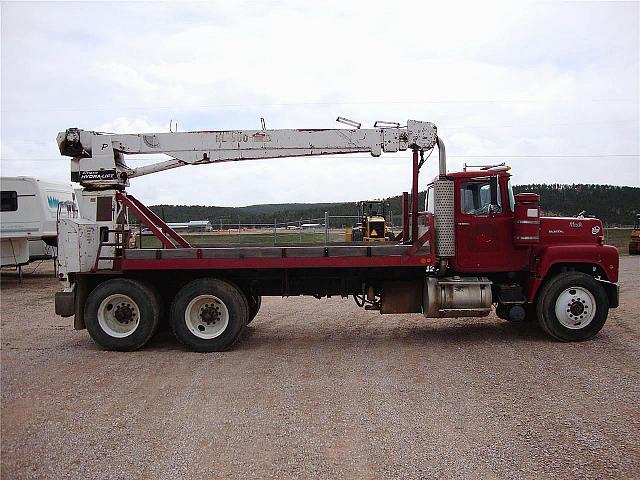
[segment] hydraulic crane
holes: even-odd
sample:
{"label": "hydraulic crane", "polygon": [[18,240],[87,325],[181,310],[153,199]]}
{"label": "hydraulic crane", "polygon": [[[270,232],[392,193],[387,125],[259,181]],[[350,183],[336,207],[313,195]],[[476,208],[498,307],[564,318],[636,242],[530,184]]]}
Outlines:
{"label": "hydraulic crane", "polygon": [[[436,126],[432,123],[409,120],[405,128],[393,127],[370,129],[303,129],[178,132],[147,134],[106,134],[72,128],[58,134],[57,140],[61,154],[72,157],[72,179],[87,188],[123,187],[127,185],[128,179],[183,166],[246,160],[306,156],[331,155],[367,152],[376,158],[383,153],[404,151],[408,148],[423,151],[433,148],[437,140]],[[152,154],[164,153],[173,159],[133,169],[126,165],[124,155]]]}

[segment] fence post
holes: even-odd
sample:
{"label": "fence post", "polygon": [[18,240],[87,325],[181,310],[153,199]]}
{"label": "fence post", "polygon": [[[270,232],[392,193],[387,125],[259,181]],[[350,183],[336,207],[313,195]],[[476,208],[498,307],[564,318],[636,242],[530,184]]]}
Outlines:
{"label": "fence post", "polygon": [[299,239],[299,243],[303,244],[302,243],[302,230],[301,226],[302,224],[302,220],[300,220],[298,221]]}
{"label": "fence post", "polygon": [[274,246],[276,245],[277,227],[277,221],[275,217],[274,219],[274,238],[273,242]]}
{"label": "fence post", "polygon": [[325,244],[328,244],[329,242],[329,220],[328,211],[327,213],[325,210],[324,215],[325,221],[324,219],[325,225]]}

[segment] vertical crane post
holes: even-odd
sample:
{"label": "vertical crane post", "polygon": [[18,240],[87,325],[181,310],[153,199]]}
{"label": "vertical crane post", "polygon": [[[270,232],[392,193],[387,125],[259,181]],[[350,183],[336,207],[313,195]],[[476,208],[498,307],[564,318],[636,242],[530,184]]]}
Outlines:
{"label": "vertical crane post", "polygon": [[402,215],[402,231],[401,238],[404,244],[407,244],[409,240],[409,213],[408,209],[409,203],[408,192],[403,192],[402,195],[401,213]]}
{"label": "vertical crane post", "polygon": [[411,244],[415,243],[418,239],[418,183],[420,166],[419,165],[419,153],[417,148],[413,148],[413,175],[411,199]]}

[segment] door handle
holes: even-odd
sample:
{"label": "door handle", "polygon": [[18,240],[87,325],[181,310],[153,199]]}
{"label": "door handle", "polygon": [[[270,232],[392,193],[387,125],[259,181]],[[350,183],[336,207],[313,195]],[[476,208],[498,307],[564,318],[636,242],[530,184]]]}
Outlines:
{"label": "door handle", "polygon": [[467,222],[458,222],[457,225],[460,226],[468,226],[471,224]]}

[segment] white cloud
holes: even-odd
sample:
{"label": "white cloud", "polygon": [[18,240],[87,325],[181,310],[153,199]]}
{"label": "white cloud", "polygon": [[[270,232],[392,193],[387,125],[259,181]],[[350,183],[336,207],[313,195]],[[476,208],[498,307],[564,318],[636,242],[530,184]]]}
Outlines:
{"label": "white cloud", "polygon": [[[2,3],[2,174],[26,174],[68,179],[68,162],[57,154],[55,133],[71,126],[104,131],[127,132],[167,131],[170,119],[179,122],[181,130],[257,128],[262,115],[270,128],[330,127],[338,114],[372,124],[376,119],[404,121],[408,118],[435,121],[448,147],[450,170],[461,167],[467,155],[636,154],[640,153],[638,3],[452,3],[408,2],[375,6],[361,1],[318,3],[221,2],[179,5],[139,3],[63,4]],[[183,168],[133,180],[131,189],[147,202],[219,204],[235,205],[268,202],[352,200],[396,194],[409,187],[410,173],[408,155],[400,159],[294,159]],[[511,159],[517,181],[640,184],[639,157],[608,157],[604,158]],[[425,180],[437,171],[434,161],[426,170]],[[155,156],[142,161],[129,159],[133,166],[155,160]]]}

